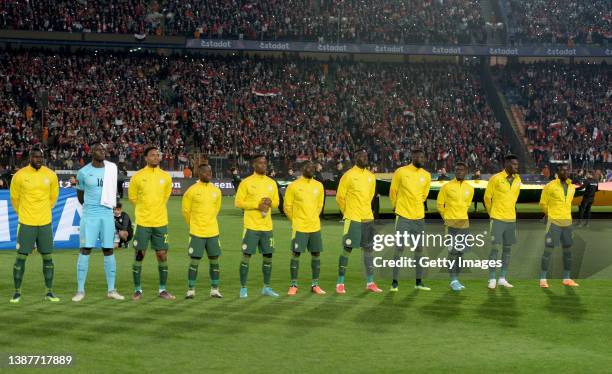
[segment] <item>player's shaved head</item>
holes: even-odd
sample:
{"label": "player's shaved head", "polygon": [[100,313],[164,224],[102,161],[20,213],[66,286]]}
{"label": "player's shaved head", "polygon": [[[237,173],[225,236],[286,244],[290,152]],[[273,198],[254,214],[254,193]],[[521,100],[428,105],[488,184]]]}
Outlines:
{"label": "player's shaved head", "polygon": [[310,161],[305,161],[302,166],[302,173],[303,177],[309,179],[313,178],[315,170],[314,162]]}
{"label": "player's shaved head", "polygon": [[43,151],[39,148],[35,147],[37,148],[32,148],[30,151],[30,164],[33,168],[37,170],[41,168],[42,166],[44,155],[43,156]]}
{"label": "player's shaved head", "polygon": [[212,179],[212,169],[210,165],[206,163],[202,163],[198,167],[199,180],[205,183],[209,183]]}
{"label": "player's shaved head", "polygon": [[102,163],[105,159],[106,155],[106,150],[104,146],[100,142],[96,142],[91,145],[91,150],[90,150],[92,158],[92,161],[97,164],[98,164]]}

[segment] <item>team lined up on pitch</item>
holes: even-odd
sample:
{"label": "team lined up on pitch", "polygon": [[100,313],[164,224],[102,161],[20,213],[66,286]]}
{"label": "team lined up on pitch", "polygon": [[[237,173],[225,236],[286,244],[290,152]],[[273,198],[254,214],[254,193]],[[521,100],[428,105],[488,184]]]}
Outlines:
{"label": "team lined up on pitch", "polygon": [[[61,300],[52,292],[54,274],[52,222],[51,210],[59,195],[58,179],[55,173],[43,165],[43,151],[33,148],[30,152],[30,164],[16,172],[10,188],[11,203],[18,216],[17,255],[13,271],[15,291],[10,303],[19,303],[27,256],[36,248],[42,255],[47,300],[53,302]],[[83,206],[80,231],[80,252],[77,262],[77,291],[72,300],[77,303],[85,298],[85,287],[91,251],[100,244],[104,255],[104,268],[108,289],[107,296],[112,299],[125,300],[115,287],[116,260],[113,251],[115,236],[113,210],[117,202],[117,166],[106,160],[106,150],[100,142],[91,146],[92,161],[78,172],[77,198]],[[136,222],[133,244],[135,255],[132,267],[134,289],[132,300],[141,300],[143,293],[141,282],[142,261],[150,244],[157,257],[159,274],[159,298],[170,300],[176,299],[167,289],[168,214],[167,203],[172,191],[171,175],[159,168],[160,151],[151,145],[144,152],[146,165],[131,178],[128,195],[135,208]],[[374,281],[374,218],[371,206],[376,187],[376,177],[368,168],[368,154],[361,149],[354,154],[355,165],[342,176],[335,197],[344,219],[342,251],[339,257],[336,293],[346,294],[345,277],[352,249],[361,248],[366,272],[366,290],[375,293],[383,292]],[[279,204],[279,192],[275,181],[266,176],[267,162],[265,155],[256,155],[253,160],[254,173],[239,184],[234,205],[244,211],[244,227],[242,239],[242,258],[239,265],[240,281],[240,298],[248,298],[247,286],[251,257],[259,251],[263,257],[262,267],[263,279],[262,295],[278,297],[270,284],[274,246],[272,212]],[[222,191],[213,184],[211,166],[204,164],[198,167],[199,180],[183,195],[182,212],[190,232],[187,300],[195,297],[199,264],[205,255],[209,260],[210,296],[221,299],[219,259],[221,252],[217,216],[221,208]],[[308,161],[303,164],[301,177],[289,185],[284,196],[284,211],[292,225],[289,295],[297,295],[300,257],[304,251],[311,252],[311,292],[321,295],[326,293],[319,284],[320,254],[324,248],[319,216],[324,204],[324,187],[314,176],[314,164]],[[504,169],[489,180],[483,201],[491,220],[489,262],[501,263],[499,278],[496,266],[489,267],[488,288],[513,287],[507,279],[512,245],[516,243],[516,206],[521,184],[516,155],[505,156]],[[541,261],[540,287],[549,288],[547,277],[553,247],[563,247],[564,286],[575,287],[579,286],[570,276],[572,257],[572,230],[571,203],[576,189],[568,178],[569,168],[562,164],[557,172],[558,177],[543,188],[540,205],[548,220],[544,251]],[[426,160],[423,150],[412,150],[412,163],[395,170],[390,189],[390,199],[396,215],[395,231],[397,235],[419,235],[424,232],[424,204],[429,192],[431,176],[423,167]],[[469,222],[468,212],[475,190],[465,180],[468,170],[467,163],[456,162],[455,177],[441,188],[437,200],[438,211],[443,218],[447,236],[468,236]],[[448,262],[451,289],[458,292],[465,288],[459,280],[464,247],[449,246]],[[416,290],[430,291],[423,281],[423,245],[412,246]],[[394,266],[390,292],[398,292],[401,266]],[[395,245],[394,264],[401,262],[406,247]]]}

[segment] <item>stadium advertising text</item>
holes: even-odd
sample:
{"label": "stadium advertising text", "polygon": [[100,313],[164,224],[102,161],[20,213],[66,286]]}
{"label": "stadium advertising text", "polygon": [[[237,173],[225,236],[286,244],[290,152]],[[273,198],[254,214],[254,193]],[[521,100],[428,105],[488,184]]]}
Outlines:
{"label": "stadium advertising text", "polygon": [[290,48],[289,43],[269,42],[261,42],[259,45],[260,48],[266,50],[289,50]]}
{"label": "stadium advertising text", "polygon": [[217,41],[213,40],[201,40],[201,47],[204,48],[212,48],[217,49],[221,48],[226,49],[231,49],[232,47],[232,41],[226,40],[221,40]]}
{"label": "stadium advertising text", "polygon": [[283,42],[240,40],[213,40],[187,39],[185,48],[216,49],[253,50],[276,50],[300,52],[370,53],[418,55],[452,55],[475,56],[518,56],[525,57],[548,56],[568,56],[601,57],[610,56],[610,49],[593,46],[577,46],[570,49],[563,45],[558,45],[550,47],[537,45],[516,47],[491,47],[483,45],[439,45],[435,46],[427,45],[358,44],[352,43],[333,44],[309,42]]}
{"label": "stadium advertising text", "polygon": [[519,51],[518,48],[489,48],[489,54],[492,55],[510,55],[515,56],[519,55]]}
{"label": "stadium advertising text", "polygon": [[347,52],[347,46],[345,45],[337,45],[323,44],[319,44],[317,48],[319,51],[330,52]]}

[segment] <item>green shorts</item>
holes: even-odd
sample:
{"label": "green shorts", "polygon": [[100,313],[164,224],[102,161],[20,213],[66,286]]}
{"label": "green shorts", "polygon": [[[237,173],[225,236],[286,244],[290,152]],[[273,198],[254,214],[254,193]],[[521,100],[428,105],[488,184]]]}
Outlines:
{"label": "green shorts", "polygon": [[312,253],[322,252],[323,248],[321,232],[320,231],[308,233],[293,231],[292,236],[291,247],[291,251],[301,253],[307,250]]}
{"label": "green shorts", "polygon": [[150,241],[151,245],[151,248],[157,251],[162,250],[169,250],[168,241],[168,230],[167,226],[157,227],[146,227],[138,225],[137,226],[134,234],[133,245],[136,250],[145,251],[148,247]]}
{"label": "green shorts", "polygon": [[491,240],[492,244],[503,244],[503,246],[510,246],[516,243],[516,222],[506,222],[496,219],[492,219],[490,223],[490,228]]}
{"label": "green shorts", "polygon": [[545,247],[550,248],[562,246],[564,248],[568,248],[573,245],[572,226],[568,226],[564,227],[551,223],[549,223],[547,232],[545,238]]}
{"label": "green shorts", "polygon": [[50,254],[53,250],[53,242],[52,223],[41,226],[32,226],[19,223],[18,227],[16,248],[19,254],[31,254],[35,246],[36,246],[38,252],[42,254]]}
{"label": "green shorts", "polygon": [[216,236],[207,238],[203,238],[191,235],[188,252],[189,256],[193,258],[203,258],[205,251],[208,257],[216,257],[221,255],[221,248],[219,238],[219,236]]}
{"label": "green shorts", "polygon": [[469,234],[469,228],[458,228],[445,226],[445,234],[453,237],[452,245],[447,246],[448,252],[454,252],[452,251],[464,253],[470,248],[465,244],[465,235]]}
{"label": "green shorts", "polygon": [[242,251],[247,254],[251,254],[252,255],[256,253],[258,248],[261,254],[272,254],[274,251],[274,244],[273,231],[260,231],[245,229],[243,233],[242,246]]}
{"label": "green shorts", "polygon": [[374,221],[359,222],[346,219],[344,221],[342,244],[344,248],[361,248],[367,250],[373,250]]}
{"label": "green shorts", "polygon": [[[406,232],[410,235],[416,236],[417,235],[423,235],[424,230],[425,226],[425,222],[424,219],[413,219],[415,220],[405,218],[400,216],[396,216],[395,230],[403,235],[404,232]],[[419,241],[417,246],[413,249],[419,249],[422,247],[421,244],[422,241]],[[401,250],[403,248],[397,248]]]}

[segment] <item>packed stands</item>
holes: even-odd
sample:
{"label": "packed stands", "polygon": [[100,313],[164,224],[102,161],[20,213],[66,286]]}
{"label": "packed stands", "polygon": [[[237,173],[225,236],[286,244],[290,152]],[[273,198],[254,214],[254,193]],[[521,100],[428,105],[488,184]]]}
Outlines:
{"label": "packed stands", "polygon": [[[24,51],[0,53],[0,77],[3,82],[3,112],[0,128],[4,141],[14,142],[14,149],[26,151],[33,142],[29,132],[43,131],[43,140],[56,167],[67,168],[83,163],[88,152],[88,144],[97,139],[108,143],[112,159],[132,165],[139,164],[143,147],[148,143],[158,144],[164,152],[164,167],[177,169],[188,162],[188,155],[195,152],[242,161],[254,153],[263,152],[285,167],[305,158],[314,158],[332,170],[338,162],[350,160],[352,151],[361,146],[366,146],[379,171],[389,171],[408,159],[410,148],[419,147],[426,149],[431,168],[450,167],[455,160],[467,160],[473,166],[486,170],[498,168],[497,162],[508,150],[499,135],[499,127],[480,87],[476,66],[447,64],[374,64],[350,62],[317,62],[308,60],[197,56],[157,56],[152,54],[64,53]],[[48,99],[48,105],[44,111],[38,98],[42,91]]]}
{"label": "packed stands", "polygon": [[246,0],[173,0],[148,2],[140,0],[73,1],[47,0],[34,2],[11,0],[0,1],[0,28],[25,30],[78,32],[196,36],[203,38],[241,38],[253,40],[294,40],[336,42],[423,43],[467,44],[484,42],[485,24],[481,14],[479,1],[461,0],[377,0],[266,0],[262,1]]}
{"label": "packed stands", "polygon": [[528,146],[538,164],[542,165],[552,160],[571,160],[578,167],[592,167],[593,164],[612,163],[612,90],[611,86],[612,70],[608,64],[569,64],[546,62],[512,65],[497,70],[497,79],[509,100],[518,106],[524,117],[524,129],[529,142]]}

